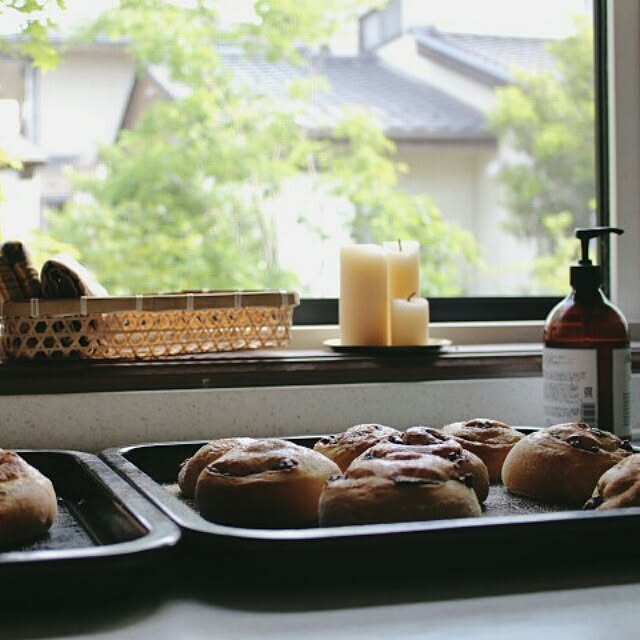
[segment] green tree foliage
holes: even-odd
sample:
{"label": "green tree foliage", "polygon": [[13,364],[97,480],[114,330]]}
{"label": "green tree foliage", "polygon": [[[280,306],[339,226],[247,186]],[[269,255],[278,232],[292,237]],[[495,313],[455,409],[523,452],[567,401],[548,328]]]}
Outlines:
{"label": "green tree foliage", "polygon": [[[478,256],[470,235],[444,222],[428,196],[409,196],[397,190],[398,177],[403,169],[393,158],[394,146],[367,114],[347,114],[333,141],[310,139],[296,121],[311,87],[318,91],[322,83],[312,76],[294,83],[291,100],[274,102],[254,87],[241,86],[224,62],[223,47],[238,46],[247,54],[303,65],[302,48],[318,48],[342,21],[373,3],[360,0],[260,0],[255,3],[258,22],[223,30],[213,2],[172,3],[160,0],[121,0],[120,6],[108,12],[88,31],[88,38],[100,33],[127,41],[129,50],[143,71],[150,64],[166,69],[184,97],[155,103],[135,129],[122,132],[116,144],[101,149],[99,172],[75,178],[80,195],[62,212],[52,212],[47,219],[51,236],[74,245],[80,258],[92,267],[112,293],[177,290],[190,288],[291,287],[299,284],[295,274],[281,271],[277,254],[277,212],[272,211],[274,199],[301,176],[313,175],[320,191],[349,204],[354,241],[412,237],[423,243],[428,295],[463,293],[465,262]],[[442,238],[449,240],[446,252]]]}
{"label": "green tree foliage", "polygon": [[55,25],[48,12],[53,6],[63,10],[66,5],[65,0],[0,0],[0,22],[9,21],[17,24],[19,38],[0,38],[0,49],[4,52],[30,59],[35,66],[43,70],[54,68],[58,62],[58,53],[49,38],[49,32]]}
{"label": "green tree foliage", "polygon": [[532,291],[561,292],[567,288],[566,264],[577,254],[578,242],[567,240],[575,227],[591,224],[594,219],[594,122],[593,41],[592,29],[586,21],[579,21],[574,35],[548,45],[548,51],[554,62],[553,68],[538,72],[519,72],[513,85],[498,89],[495,109],[490,117],[491,124],[509,150],[499,172],[499,179],[504,189],[504,203],[510,215],[505,228],[517,237],[534,241],[540,257],[534,265]]}

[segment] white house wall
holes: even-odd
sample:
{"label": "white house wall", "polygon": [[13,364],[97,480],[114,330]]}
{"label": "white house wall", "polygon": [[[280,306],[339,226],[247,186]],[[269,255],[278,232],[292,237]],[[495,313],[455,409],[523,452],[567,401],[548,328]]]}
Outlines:
{"label": "white house wall", "polygon": [[403,143],[397,147],[397,159],[409,166],[409,172],[401,177],[400,188],[412,194],[426,193],[432,196],[446,220],[453,222],[469,230],[474,231],[477,206],[475,188],[476,158],[479,152],[475,149],[464,146],[432,145],[427,144]]}
{"label": "white house wall", "polygon": [[[418,143],[401,143],[397,150],[397,160],[409,165],[409,173],[402,177],[399,186],[407,192],[416,194],[425,193],[433,197],[445,220],[471,232],[481,248],[486,266],[475,273],[470,293],[474,295],[507,295],[519,292],[528,280],[527,262],[532,257],[528,249],[500,229],[506,213],[499,206],[495,179],[491,172],[496,153],[494,148],[469,145],[464,146]],[[339,248],[350,241],[346,224],[352,212],[348,202],[329,195],[314,187],[313,181],[307,178],[298,178],[289,181],[269,207],[277,232],[277,252],[280,265],[298,274],[302,294],[317,297],[337,297],[339,293]]]}
{"label": "white house wall", "polygon": [[382,60],[394,68],[397,72],[407,74],[418,80],[425,82],[460,101],[485,113],[494,105],[494,94],[492,89],[438,64],[419,54],[416,43],[413,37],[407,34],[403,36],[385,45],[376,51],[376,55]]}
{"label": "white house wall", "polygon": [[401,178],[400,187],[411,193],[427,193],[433,197],[442,214],[444,220],[454,223],[471,232],[481,248],[484,265],[472,280],[472,295],[512,295],[520,293],[528,283],[530,263],[534,256],[532,247],[517,240],[501,229],[507,213],[499,204],[500,198],[495,177],[496,149],[470,145],[458,146],[415,144],[400,144],[398,148],[398,159],[410,166],[410,172]]}
{"label": "white house wall", "polygon": [[94,158],[98,144],[113,142],[116,137],[134,76],[133,62],[121,51],[104,49],[96,51],[79,51],[66,54],[57,69],[40,75],[38,91],[40,95],[38,116],[39,144],[47,155],[55,157],[80,156]]}

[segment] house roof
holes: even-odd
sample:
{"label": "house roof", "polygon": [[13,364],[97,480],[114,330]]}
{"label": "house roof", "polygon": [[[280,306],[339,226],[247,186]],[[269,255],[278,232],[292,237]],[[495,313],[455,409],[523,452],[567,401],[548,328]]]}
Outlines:
{"label": "house roof", "polygon": [[[331,90],[312,92],[309,103],[300,118],[300,124],[316,137],[329,137],[341,120],[346,107],[360,107],[370,112],[378,119],[386,134],[394,140],[454,140],[491,141],[495,138],[487,130],[482,112],[466,105],[431,86],[401,73],[369,55],[349,56],[323,56],[310,59],[308,67],[300,67],[284,62],[271,62],[261,59],[250,59],[239,53],[224,53],[223,60],[240,82],[276,100],[288,100],[287,86],[291,80],[318,75],[326,76]],[[171,81],[165,69],[155,67],[149,70],[152,77],[172,98],[184,97],[186,88]]]}
{"label": "house roof", "polygon": [[432,27],[420,27],[412,30],[419,52],[423,55],[437,59],[442,64],[446,64],[481,81],[491,85],[511,83],[514,70],[524,70],[535,71],[552,67],[553,61],[545,46],[550,40],[538,38],[515,37],[441,32]]}

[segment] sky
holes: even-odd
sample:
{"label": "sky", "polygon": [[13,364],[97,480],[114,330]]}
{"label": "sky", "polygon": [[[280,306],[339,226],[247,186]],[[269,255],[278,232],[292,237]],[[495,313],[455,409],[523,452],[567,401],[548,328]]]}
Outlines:
{"label": "sky", "polygon": [[[444,31],[506,35],[549,37],[561,37],[571,31],[573,16],[578,13],[585,13],[590,10],[591,0],[404,0],[404,16],[408,25],[435,26]],[[118,0],[67,0],[67,10],[52,10],[49,15],[66,31],[95,16],[108,7],[116,4]],[[254,0],[218,0],[219,14],[224,22],[246,21],[251,19]],[[17,22],[8,14],[0,14],[0,32],[7,33],[16,31]],[[346,29],[336,40],[337,46],[345,45],[341,40],[355,38],[354,29]]]}
{"label": "sky", "polygon": [[[49,0],[54,6],[45,12],[63,31],[71,31],[75,27],[82,24],[98,15],[103,11],[118,4],[118,0],[66,0],[66,9],[61,9],[56,6],[54,0]],[[254,0],[218,0],[219,13],[222,19],[229,22],[246,21],[251,18]],[[0,33],[15,33],[18,29],[18,25],[23,16],[17,16],[17,20],[8,12],[4,15],[0,13]],[[186,3],[190,0],[178,0]]]}
{"label": "sky", "polygon": [[565,36],[572,31],[574,15],[589,12],[593,0],[404,0],[404,10],[407,20],[423,27],[426,22],[444,31],[498,35],[505,35],[552,38]]}

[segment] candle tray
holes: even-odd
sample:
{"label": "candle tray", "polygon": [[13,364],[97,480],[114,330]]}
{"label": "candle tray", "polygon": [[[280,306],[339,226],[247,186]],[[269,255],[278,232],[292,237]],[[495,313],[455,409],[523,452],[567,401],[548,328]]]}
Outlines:
{"label": "candle tray", "polygon": [[151,360],[226,351],[282,347],[289,343],[294,308],[299,304],[298,293],[264,289],[260,291],[220,291],[96,298],[86,297],[74,299],[35,299],[25,302],[5,302],[2,308],[1,340],[4,358],[25,359],[79,358],[105,360]]}
{"label": "candle tray", "polygon": [[[593,540],[616,540],[615,547],[629,552],[635,548],[633,542],[640,531],[640,508],[599,511],[584,511],[561,505],[549,505],[509,494],[502,485],[492,485],[481,517],[400,523],[296,529],[256,529],[227,526],[208,521],[199,515],[193,501],[181,497],[176,482],[180,463],[195,453],[206,441],[153,443],[109,449],[101,453],[102,458],[175,521],[183,531],[179,551],[195,558],[215,558],[216,567],[251,566],[273,577],[299,576],[302,570],[315,576],[328,572],[328,576],[337,571],[337,576],[397,571],[415,573],[418,567],[426,571],[444,568],[463,574],[473,565],[492,570],[500,561],[510,565],[515,559],[525,567],[528,563],[567,562],[593,554]],[[319,436],[288,438],[301,445],[312,447]],[[536,428],[520,428],[526,433]]]}

